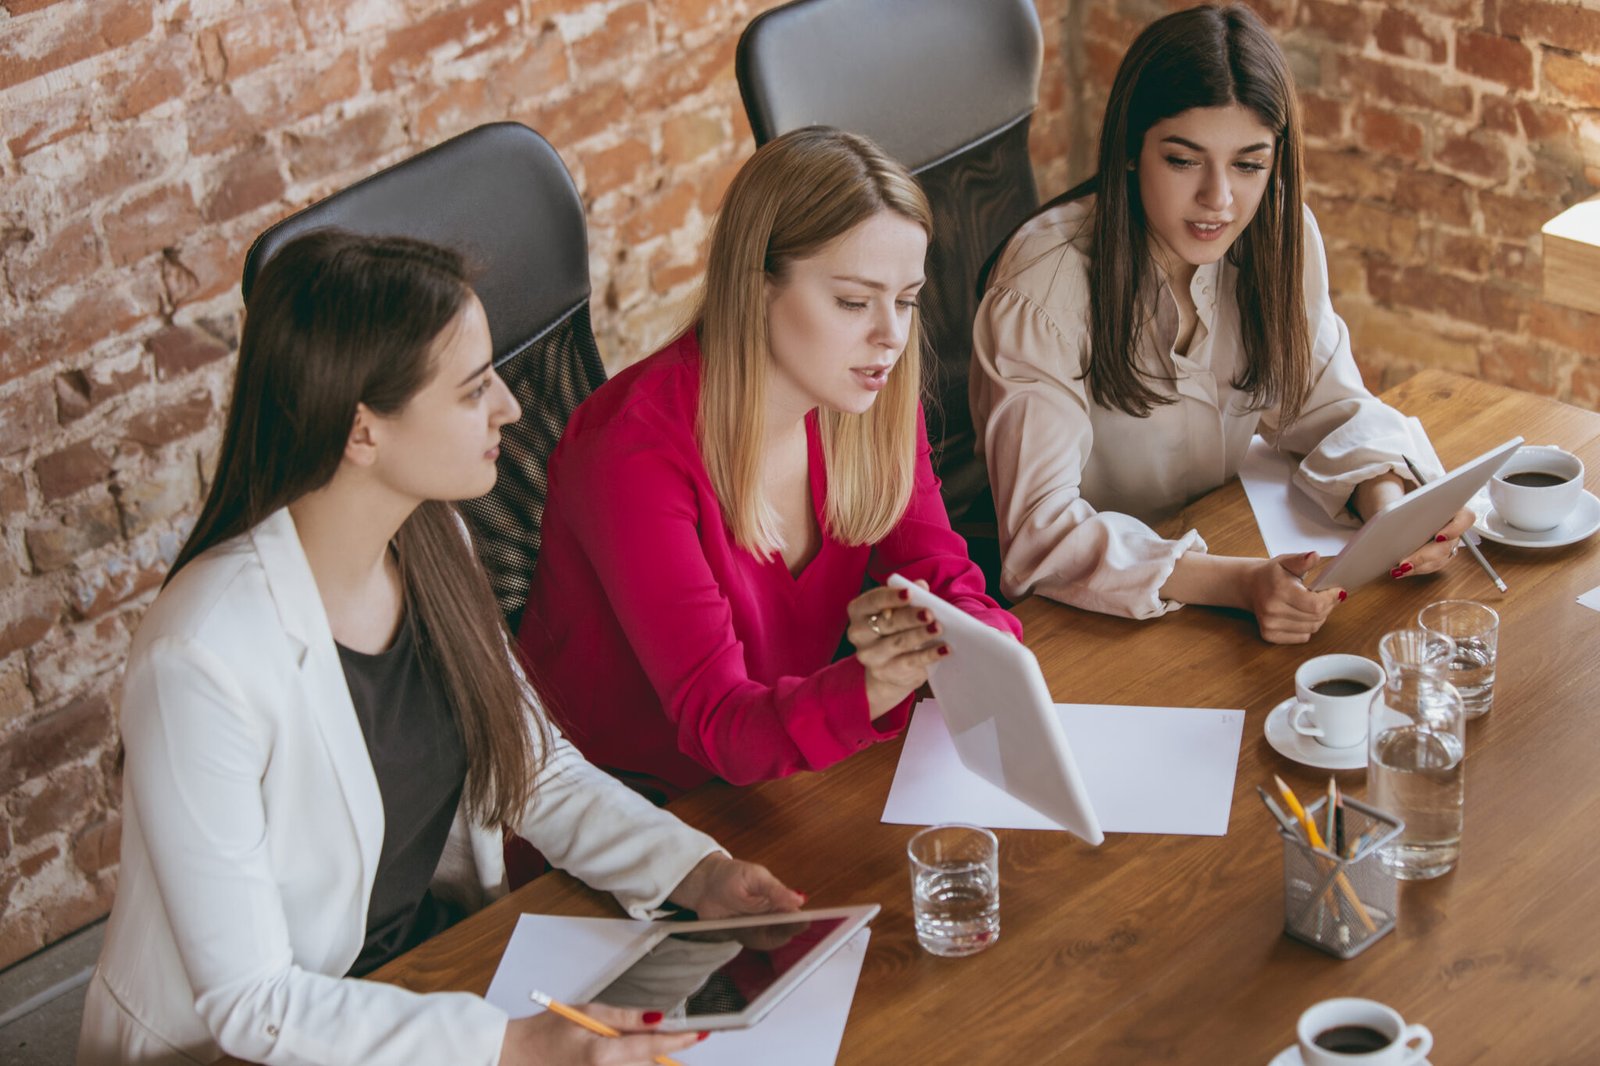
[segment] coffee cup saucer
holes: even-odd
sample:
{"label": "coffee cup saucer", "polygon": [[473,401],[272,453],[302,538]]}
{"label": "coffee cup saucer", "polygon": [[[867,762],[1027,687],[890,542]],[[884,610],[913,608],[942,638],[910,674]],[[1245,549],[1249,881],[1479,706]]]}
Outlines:
{"label": "coffee cup saucer", "polygon": [[1292,695],[1274,707],[1267,716],[1264,729],[1268,744],[1280,754],[1293,761],[1320,769],[1333,770],[1362,770],[1367,766],[1367,744],[1359,743],[1346,748],[1329,748],[1295,731],[1289,724],[1289,713],[1297,701]]}
{"label": "coffee cup saucer", "polygon": [[[1297,1043],[1286,1048],[1275,1056],[1267,1066],[1304,1066],[1304,1060]],[[1431,1066],[1427,1059],[1419,1061],[1418,1066]]]}
{"label": "coffee cup saucer", "polygon": [[1484,540],[1512,547],[1540,549],[1563,547],[1586,539],[1600,530],[1600,499],[1586,489],[1565,520],[1558,527],[1543,531],[1527,531],[1511,525],[1492,507],[1485,488],[1473,497],[1467,505],[1478,518],[1473,528]]}

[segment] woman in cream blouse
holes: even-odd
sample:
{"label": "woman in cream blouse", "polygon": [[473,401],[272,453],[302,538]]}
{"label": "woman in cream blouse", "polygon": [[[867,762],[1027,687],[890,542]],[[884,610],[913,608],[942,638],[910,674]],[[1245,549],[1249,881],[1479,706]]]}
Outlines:
{"label": "woman in cream blouse", "polygon": [[[1355,523],[1407,490],[1405,457],[1432,462],[1407,420],[1367,392],[1351,355],[1348,330],[1330,305],[1324,249],[1314,219],[1301,203],[1300,136],[1292,84],[1282,53],[1248,8],[1204,6],[1169,15],[1144,30],[1123,61],[1108,101],[1097,175],[1042,209],[1011,238],[997,262],[976,319],[971,400],[994,491],[1003,555],[1002,586],[1011,597],[1036,592],[1086,609],[1136,618],[1154,617],[1189,602],[1251,609],[1266,640],[1290,643],[1309,641],[1345,592],[1308,592],[1300,578],[1318,562],[1315,554],[1266,560],[1210,556],[1196,530],[1168,540],[1151,527],[1234,476],[1255,432],[1280,450],[1305,455],[1294,481],[1331,516]],[[1434,540],[1395,564],[1396,579],[1440,568],[1472,519],[1464,510]]]}

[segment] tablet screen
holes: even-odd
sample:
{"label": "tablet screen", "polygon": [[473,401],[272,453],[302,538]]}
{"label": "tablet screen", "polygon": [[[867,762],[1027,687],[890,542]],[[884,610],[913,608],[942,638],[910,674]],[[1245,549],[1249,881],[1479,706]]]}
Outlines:
{"label": "tablet screen", "polygon": [[691,931],[667,934],[592,999],[596,1002],[629,1009],[658,1010],[674,1019],[733,1014],[741,1011],[808,958],[814,948],[851,918],[844,916],[708,931]]}

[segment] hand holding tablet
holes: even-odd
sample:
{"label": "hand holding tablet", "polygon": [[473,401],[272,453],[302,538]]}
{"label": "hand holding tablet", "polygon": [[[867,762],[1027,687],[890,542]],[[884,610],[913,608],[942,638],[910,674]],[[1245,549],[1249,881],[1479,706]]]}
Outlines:
{"label": "hand holding tablet", "polygon": [[1387,505],[1370,517],[1337,557],[1317,575],[1310,587],[1314,592],[1334,588],[1353,589],[1391,572],[1395,562],[1433,538],[1521,445],[1522,437],[1515,437],[1452,470],[1442,478],[1422,486]]}

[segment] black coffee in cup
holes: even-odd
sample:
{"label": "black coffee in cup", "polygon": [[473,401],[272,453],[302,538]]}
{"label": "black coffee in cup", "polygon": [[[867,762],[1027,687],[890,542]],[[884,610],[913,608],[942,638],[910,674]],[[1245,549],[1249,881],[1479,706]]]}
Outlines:
{"label": "black coffee in cup", "polygon": [[1370,690],[1373,686],[1370,682],[1347,678],[1331,678],[1314,683],[1310,687],[1311,691],[1319,695],[1333,697],[1341,697],[1357,695]]}
{"label": "black coffee in cup", "polygon": [[1509,484],[1529,488],[1547,488],[1563,484],[1570,480],[1569,476],[1555,474],[1543,471],[1530,470],[1517,472],[1504,476],[1502,480]]}
{"label": "black coffee in cup", "polygon": [[1326,1030],[1315,1037],[1314,1043],[1319,1047],[1332,1052],[1348,1054],[1360,1054],[1374,1052],[1389,1047],[1392,1042],[1391,1037],[1378,1029],[1362,1025],[1341,1025]]}

